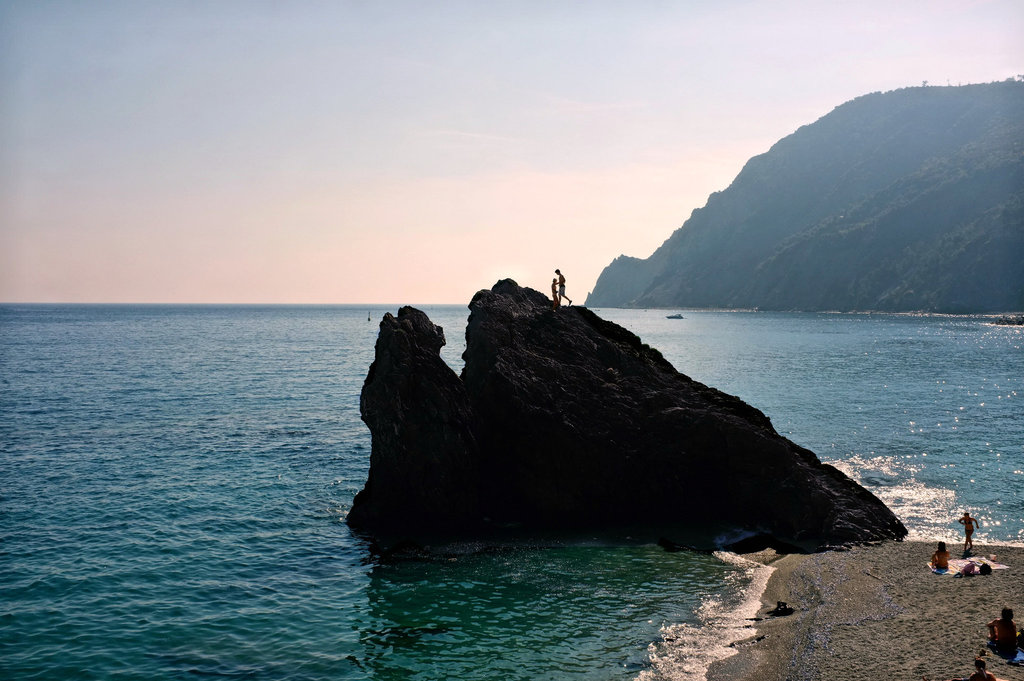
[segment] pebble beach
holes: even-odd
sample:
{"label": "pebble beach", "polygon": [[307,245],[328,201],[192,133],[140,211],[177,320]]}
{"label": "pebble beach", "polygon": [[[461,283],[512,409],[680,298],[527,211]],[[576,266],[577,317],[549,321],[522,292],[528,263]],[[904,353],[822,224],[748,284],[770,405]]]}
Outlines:
{"label": "pebble beach", "polygon": [[[764,591],[758,620],[751,621],[749,637],[734,644],[737,654],[710,667],[708,681],[784,681],[904,679],[948,680],[968,677],[974,670],[974,658],[980,654],[987,660],[988,670],[1001,680],[1024,681],[1024,667],[1011,665],[987,647],[987,623],[998,617],[1003,606],[1013,608],[1019,628],[1024,616],[1024,547],[975,544],[974,556],[993,556],[1009,568],[993,570],[992,574],[961,577],[934,574],[927,565],[935,544],[906,540],[819,554],[779,556],[770,552],[748,556],[775,568]],[[792,615],[775,617],[766,614],[783,600],[795,610]],[[955,558],[959,545],[949,544]]]}

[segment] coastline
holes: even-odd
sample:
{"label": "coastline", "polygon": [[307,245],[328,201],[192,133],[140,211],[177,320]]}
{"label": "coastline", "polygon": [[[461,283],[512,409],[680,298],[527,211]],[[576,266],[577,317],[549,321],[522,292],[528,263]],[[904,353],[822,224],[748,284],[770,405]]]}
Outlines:
{"label": "coastline", "polygon": [[[734,644],[738,654],[710,665],[707,681],[767,681],[843,679],[847,681],[864,681],[882,678],[946,680],[970,675],[975,656],[984,650],[989,672],[1006,681],[1024,681],[1024,667],[1011,666],[987,648],[987,622],[998,617],[1002,607],[1014,608],[1018,626],[1024,618],[1024,547],[977,544],[975,555],[997,554],[997,560],[1010,567],[991,574],[960,578],[933,574],[926,565],[935,546],[932,542],[904,541],[808,555],[786,555],[769,561],[774,570],[761,597],[760,621],[751,624],[750,636]],[[765,614],[779,601],[786,601],[795,611],[792,615],[773,618]]]}

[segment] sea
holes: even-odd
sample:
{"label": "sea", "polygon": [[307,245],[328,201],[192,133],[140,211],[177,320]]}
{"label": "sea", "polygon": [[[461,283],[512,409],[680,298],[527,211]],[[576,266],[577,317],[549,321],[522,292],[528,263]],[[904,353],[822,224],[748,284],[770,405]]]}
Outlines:
{"label": "sea", "polygon": [[[407,680],[703,680],[709,664],[735,652],[727,643],[746,637],[770,570],[728,553],[669,553],[655,545],[609,545],[598,537],[515,547],[464,546],[421,559],[383,560],[346,526],[345,516],[368,474],[371,441],[359,414],[359,393],[373,356],[380,318],[398,306],[0,305],[0,679],[114,679]],[[966,510],[980,520],[976,544],[1024,544],[1024,327],[998,326],[987,316],[798,313],[597,309],[659,350],[681,373],[740,397],[768,415],[779,432],[841,469],[886,501],[918,539],[962,542],[957,518]],[[448,338],[441,355],[455,371],[461,370],[466,306],[421,306]]]}

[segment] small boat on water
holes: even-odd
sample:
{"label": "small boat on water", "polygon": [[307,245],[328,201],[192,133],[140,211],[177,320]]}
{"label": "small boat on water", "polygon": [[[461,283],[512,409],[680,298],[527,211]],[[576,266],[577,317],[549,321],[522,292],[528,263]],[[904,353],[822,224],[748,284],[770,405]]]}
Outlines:
{"label": "small boat on water", "polygon": [[667,315],[666,318],[669,319],[684,319],[683,315],[676,313],[677,314]]}

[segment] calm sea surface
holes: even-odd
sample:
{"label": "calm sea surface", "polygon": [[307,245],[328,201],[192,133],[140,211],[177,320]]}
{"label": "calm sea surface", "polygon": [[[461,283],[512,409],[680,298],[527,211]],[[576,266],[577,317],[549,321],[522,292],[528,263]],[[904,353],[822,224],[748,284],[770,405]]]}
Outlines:
{"label": "calm sea surface", "polygon": [[[342,519],[366,478],[371,440],[358,415],[359,390],[373,356],[378,320],[388,308],[333,306],[50,306],[0,305],[0,679],[176,679],[210,677],[265,679],[697,679],[752,612],[767,572],[734,557],[667,553],[654,546],[614,547],[586,541],[553,548],[466,552],[435,560],[379,563],[348,530]],[[958,540],[956,518],[967,509],[981,520],[980,542],[1024,543],[1024,328],[996,327],[983,317],[685,312],[683,320],[667,320],[664,311],[597,310],[658,348],[682,373],[741,397],[769,415],[779,431],[852,475],[890,504],[917,537]],[[443,357],[460,370],[466,307],[423,307],[449,338]]]}

